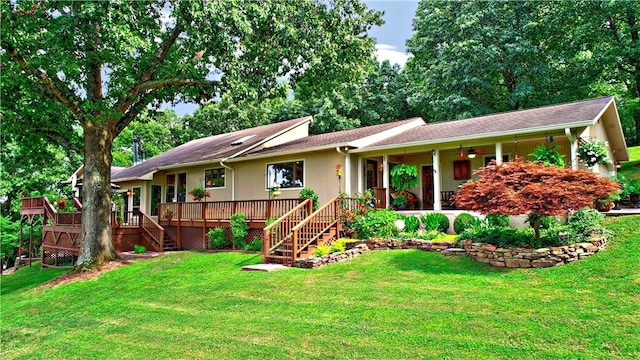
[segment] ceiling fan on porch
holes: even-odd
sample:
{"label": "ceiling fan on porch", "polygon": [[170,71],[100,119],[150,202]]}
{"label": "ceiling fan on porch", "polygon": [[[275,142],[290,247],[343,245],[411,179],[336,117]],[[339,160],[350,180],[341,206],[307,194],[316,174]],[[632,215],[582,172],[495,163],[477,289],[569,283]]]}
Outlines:
{"label": "ceiling fan on porch", "polygon": [[460,145],[459,148],[459,159],[463,159],[467,157],[472,160],[474,158],[478,155],[483,155],[487,153],[483,150],[477,150],[470,146],[465,155],[464,149],[462,145]]}

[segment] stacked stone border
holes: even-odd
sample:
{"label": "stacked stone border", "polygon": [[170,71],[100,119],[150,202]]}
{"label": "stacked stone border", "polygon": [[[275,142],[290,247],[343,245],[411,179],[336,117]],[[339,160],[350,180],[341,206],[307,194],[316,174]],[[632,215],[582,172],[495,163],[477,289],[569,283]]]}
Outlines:
{"label": "stacked stone border", "polygon": [[469,240],[463,241],[463,248],[457,248],[457,242],[442,241],[444,242],[417,240],[413,239],[401,241],[396,240],[376,239],[365,240],[349,243],[345,252],[334,253],[318,257],[310,257],[294,261],[291,267],[306,268],[317,268],[331,264],[348,260],[370,251],[375,250],[414,249],[425,251],[437,251],[446,256],[461,254],[465,254],[480,262],[498,267],[519,268],[537,268],[557,266],[575,261],[594,254],[606,247],[608,240],[604,237],[598,237],[585,242],[562,246],[536,249],[526,248],[502,248],[486,243],[476,243]]}
{"label": "stacked stone border", "polygon": [[586,242],[577,243],[563,246],[534,249],[528,248],[500,248],[490,244],[482,243],[475,243],[469,240],[463,241],[463,247],[467,254],[479,262],[486,263],[499,267],[518,268],[529,268],[550,267],[564,264],[572,262],[594,254],[606,247],[607,243],[607,239],[603,237],[598,237]]}

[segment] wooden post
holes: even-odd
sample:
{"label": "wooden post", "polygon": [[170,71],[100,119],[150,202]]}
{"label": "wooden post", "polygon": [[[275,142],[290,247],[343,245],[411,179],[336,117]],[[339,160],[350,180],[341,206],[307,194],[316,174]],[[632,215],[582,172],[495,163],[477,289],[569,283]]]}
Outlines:
{"label": "wooden post", "polygon": [[207,231],[206,232],[207,208],[207,203],[203,202],[201,207],[202,207],[203,230],[203,250],[207,250],[207,239],[206,235]]}
{"label": "wooden post", "polygon": [[272,208],[273,206],[273,200],[268,200],[267,215],[266,219],[264,220],[271,218],[273,210]]}
{"label": "wooden post", "polygon": [[292,235],[292,262],[296,260],[297,256],[298,242],[298,230],[295,230]]}
{"label": "wooden post", "polygon": [[340,212],[339,201],[337,198],[334,202],[334,213],[336,225],[336,239],[340,238],[341,225],[340,216]]}
{"label": "wooden post", "polygon": [[182,233],[181,228],[182,208],[182,203],[178,203],[178,221],[177,236],[178,248],[181,249],[182,249]]}
{"label": "wooden post", "polygon": [[32,263],[33,245],[33,224],[31,220],[30,223],[30,236],[29,255],[29,265],[30,267]]}

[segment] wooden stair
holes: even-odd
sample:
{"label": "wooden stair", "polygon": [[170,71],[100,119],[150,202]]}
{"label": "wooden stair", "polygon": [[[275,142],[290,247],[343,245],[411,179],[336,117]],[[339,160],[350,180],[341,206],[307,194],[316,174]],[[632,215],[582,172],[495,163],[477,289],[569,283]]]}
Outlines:
{"label": "wooden stair", "polygon": [[166,251],[175,251],[180,250],[177,243],[177,239],[172,235],[166,232],[164,233],[163,246],[163,250]]}

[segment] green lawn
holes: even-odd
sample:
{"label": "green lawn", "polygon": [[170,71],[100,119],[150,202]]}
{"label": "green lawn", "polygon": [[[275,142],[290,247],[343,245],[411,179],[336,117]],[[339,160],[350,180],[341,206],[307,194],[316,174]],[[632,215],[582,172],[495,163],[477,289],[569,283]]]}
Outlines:
{"label": "green lawn", "polygon": [[444,257],[439,254],[410,250],[380,251],[368,253],[351,261],[315,270],[288,269],[272,273],[240,272],[241,266],[260,262],[260,256],[248,254],[183,252],[170,254],[158,259],[142,260],[103,274],[96,279],[43,288],[35,285],[60,275],[61,271],[26,268],[2,278],[1,350],[3,359],[53,358],[58,359],[286,359],[419,359],[569,359],[640,358],[640,229],[640,217],[607,218],[607,226],[618,233],[606,250],[582,261],[554,268],[519,270],[498,269],[477,263],[465,257]]}
{"label": "green lawn", "polygon": [[621,163],[621,168],[617,171],[622,174],[627,178],[640,179],[640,146],[635,146],[637,147],[632,147],[628,148],[629,155],[630,161]]}

